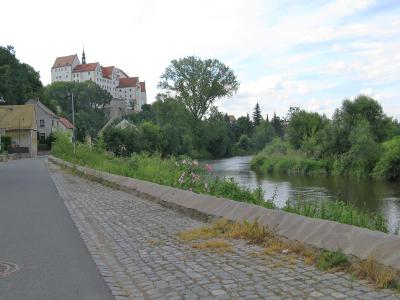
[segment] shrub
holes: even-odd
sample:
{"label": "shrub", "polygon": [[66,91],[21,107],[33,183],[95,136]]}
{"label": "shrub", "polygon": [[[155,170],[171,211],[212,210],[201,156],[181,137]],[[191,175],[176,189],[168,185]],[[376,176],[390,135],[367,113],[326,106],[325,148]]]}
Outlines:
{"label": "shrub", "polygon": [[278,138],[274,138],[271,143],[267,144],[263,150],[265,154],[270,155],[278,154],[281,155],[286,155],[288,151],[288,144],[281,139],[282,138],[276,137]]}
{"label": "shrub", "polygon": [[374,174],[376,177],[380,177],[392,180],[400,179],[400,136],[396,136],[382,145],[384,150],[383,154],[374,169]]}
{"label": "shrub", "polygon": [[243,134],[244,135],[241,135],[237,144],[237,146],[239,149],[247,151],[248,150],[252,147],[251,141],[249,137],[247,135]]}

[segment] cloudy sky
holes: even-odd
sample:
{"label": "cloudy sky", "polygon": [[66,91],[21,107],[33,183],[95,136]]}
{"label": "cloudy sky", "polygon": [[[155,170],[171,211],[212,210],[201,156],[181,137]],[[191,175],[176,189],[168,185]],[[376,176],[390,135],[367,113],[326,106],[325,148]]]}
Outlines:
{"label": "cloudy sky", "polygon": [[340,0],[334,1],[312,0],[202,0],[190,1],[186,0],[75,1],[4,1],[1,5],[0,30],[0,45],[14,45],[18,58],[39,70],[44,84],[50,83],[50,69],[56,56],[80,53],[84,44],[88,62],[100,62],[103,66],[115,65],[126,71],[131,76],[138,76],[147,83],[148,102],[152,102],[157,92],[158,79],[172,59],[193,54],[202,58],[217,58],[234,70],[241,84],[238,94],[231,99],[218,102],[220,109],[237,116],[252,111],[256,102],[260,103],[263,113],[285,115],[290,106],[298,106],[330,115],[345,97],[351,98],[361,93],[371,95],[380,101],[386,113],[400,119],[400,0]]}

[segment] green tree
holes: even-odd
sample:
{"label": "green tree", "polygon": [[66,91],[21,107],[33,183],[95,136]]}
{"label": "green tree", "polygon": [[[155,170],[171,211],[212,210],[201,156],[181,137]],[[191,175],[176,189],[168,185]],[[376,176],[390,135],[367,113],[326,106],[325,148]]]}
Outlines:
{"label": "green tree", "polygon": [[341,173],[351,173],[360,176],[366,176],[370,174],[379,158],[380,149],[379,145],[376,141],[369,124],[367,120],[360,120],[353,129],[350,134],[350,139],[351,145],[349,151],[341,155],[340,160],[335,163],[336,172]]}
{"label": "green tree", "polygon": [[23,104],[31,98],[35,98],[39,96],[43,87],[40,78],[39,73],[33,69],[30,65],[21,62],[16,58],[14,48],[11,46],[4,47],[0,46],[0,97],[3,97],[7,104]]}
{"label": "green tree", "polygon": [[140,124],[140,128],[142,147],[143,150],[151,153],[154,152],[161,152],[165,142],[162,130],[159,126],[147,121],[144,122]]}
{"label": "green tree", "polygon": [[252,142],[254,145],[256,149],[260,150],[264,148],[266,144],[271,142],[275,136],[275,133],[273,128],[270,123],[263,121],[261,124],[254,129],[254,133],[252,137]]}
{"label": "green tree", "polygon": [[274,113],[274,115],[270,122],[275,131],[276,135],[282,138],[284,137],[285,133],[284,124],[284,120],[282,119]]}
{"label": "green tree", "polygon": [[386,142],[383,145],[384,152],[379,161],[376,165],[374,171],[374,176],[382,177],[391,180],[398,180],[400,177],[400,136],[397,136]]}
{"label": "green tree", "polygon": [[231,153],[232,142],[229,136],[229,129],[224,121],[223,115],[219,114],[220,115],[215,115],[207,120],[204,125],[204,128],[202,140],[205,146],[205,150],[209,153],[215,158],[219,158],[227,156]]}
{"label": "green tree", "polygon": [[222,63],[215,59],[209,59],[203,60],[194,56],[190,56],[176,60],[172,60],[170,65],[166,68],[165,72],[161,77],[158,87],[164,90],[166,94],[176,98],[179,101],[190,111],[195,120],[201,120],[210,110],[214,102],[218,99],[231,96],[237,91],[239,84],[233,71]]}
{"label": "green tree", "polygon": [[307,139],[316,135],[318,131],[322,129],[327,122],[326,117],[322,116],[317,113],[312,113],[301,110],[297,108],[291,108],[289,111],[289,119],[287,127],[287,136],[288,140],[293,147],[293,148],[298,149],[302,147],[303,141],[307,140]]}
{"label": "green tree", "polygon": [[258,102],[257,101],[255,108],[254,107],[253,118],[254,126],[256,126],[260,125],[260,124],[262,120],[261,110]]}
{"label": "green tree", "polygon": [[247,113],[246,117],[239,117],[236,122],[236,123],[238,127],[238,135],[239,137],[244,134],[248,136],[251,136],[253,132],[253,124],[250,119],[249,115]]}
{"label": "green tree", "polygon": [[371,132],[377,142],[381,142],[387,139],[389,135],[393,121],[384,114],[381,105],[376,100],[364,95],[360,95],[352,101],[348,99],[344,100],[340,109],[337,109],[333,117],[333,125],[336,129],[336,131],[339,149],[336,149],[338,153],[348,152],[351,146],[350,134],[351,132],[359,122],[364,120],[369,124]]}
{"label": "green tree", "polygon": [[241,149],[245,151],[248,151],[251,147],[252,146],[250,138],[246,135],[245,134],[241,136],[238,142],[237,146]]}
{"label": "green tree", "polygon": [[85,136],[88,135],[95,137],[99,131],[105,124],[107,121],[107,117],[105,111],[105,106],[111,101],[112,97],[110,94],[95,83],[91,81],[84,82],[56,82],[49,85],[44,88],[43,97],[48,102],[55,102],[62,112],[60,114],[65,116],[70,120],[72,120],[72,108],[71,104],[72,98],[72,92],[74,97],[75,119],[75,123],[77,130],[77,136],[79,140],[84,140]]}

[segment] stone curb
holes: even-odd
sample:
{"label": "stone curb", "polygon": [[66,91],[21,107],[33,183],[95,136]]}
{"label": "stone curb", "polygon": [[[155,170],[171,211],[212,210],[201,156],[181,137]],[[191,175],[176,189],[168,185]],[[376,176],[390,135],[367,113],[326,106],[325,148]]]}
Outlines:
{"label": "stone curb", "polygon": [[371,257],[381,264],[400,270],[400,236],[393,235],[354,226],[331,221],[310,218],[277,210],[273,210],[247,203],[195,193],[149,182],[108,173],[73,164],[49,155],[48,160],[56,164],[77,170],[81,174],[88,176],[95,180],[159,203],[167,207],[195,216],[207,219],[218,218],[223,218],[233,221],[252,221],[258,218],[259,222],[266,226],[275,228],[276,233],[292,241],[296,241],[314,247],[335,250],[339,248],[346,254],[361,259],[366,259]]}

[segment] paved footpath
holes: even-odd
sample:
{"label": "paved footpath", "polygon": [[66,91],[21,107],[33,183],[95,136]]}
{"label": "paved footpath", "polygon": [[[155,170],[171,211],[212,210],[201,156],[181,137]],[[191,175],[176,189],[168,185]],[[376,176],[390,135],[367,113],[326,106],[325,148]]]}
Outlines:
{"label": "paved footpath", "polygon": [[71,218],[49,174],[48,169],[43,159],[25,159],[0,164],[0,261],[4,261],[18,265],[19,270],[7,277],[0,276],[0,300],[100,300],[113,299],[110,290],[104,281]]}
{"label": "paved footpath", "polygon": [[51,164],[51,175],[81,235],[116,299],[365,299],[399,299],[392,290],[376,290],[364,281],[352,280],[350,276],[342,273],[330,273],[319,271],[315,267],[305,265],[300,261],[285,260],[283,255],[279,256],[260,255],[261,248],[249,245],[242,241],[234,241],[234,252],[221,254],[191,248],[189,243],[184,243],[176,236],[178,232],[205,224],[149,201],[138,198],[130,194],[109,188],[63,172]]}

